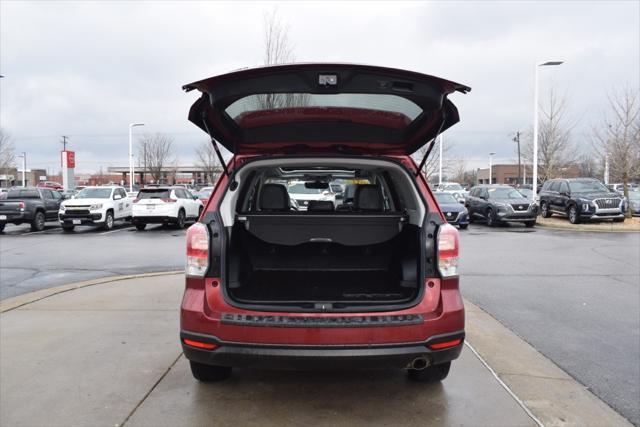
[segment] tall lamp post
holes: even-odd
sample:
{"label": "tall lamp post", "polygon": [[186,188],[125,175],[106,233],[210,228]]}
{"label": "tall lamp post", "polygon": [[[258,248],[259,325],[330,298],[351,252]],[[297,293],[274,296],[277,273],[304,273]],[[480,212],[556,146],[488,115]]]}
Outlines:
{"label": "tall lamp post", "polygon": [[489,184],[492,184],[492,157],[497,153],[493,152],[490,152],[489,155]]}
{"label": "tall lamp post", "polygon": [[22,157],[23,161],[22,172],[22,186],[23,188],[26,187],[26,163],[27,159],[26,152],[22,152],[18,157]]}
{"label": "tall lamp post", "polygon": [[133,127],[140,126],[144,126],[144,123],[130,123],[129,126],[129,173],[130,171],[129,188],[130,192],[133,192],[134,170],[133,154],[132,131]]}
{"label": "tall lamp post", "polygon": [[564,61],[548,61],[536,63],[534,75],[534,108],[533,153],[533,170],[532,172],[533,184],[532,188],[534,197],[537,193],[538,165],[538,68],[542,66],[552,66],[561,65]]}

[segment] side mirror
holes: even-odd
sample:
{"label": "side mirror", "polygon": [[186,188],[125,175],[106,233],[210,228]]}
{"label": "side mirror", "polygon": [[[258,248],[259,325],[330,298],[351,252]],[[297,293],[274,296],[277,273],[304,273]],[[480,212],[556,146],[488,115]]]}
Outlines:
{"label": "side mirror", "polygon": [[198,200],[198,196],[194,195],[192,196],[194,200]]}
{"label": "side mirror", "polygon": [[459,202],[460,204],[465,205],[465,200],[464,199],[460,199]]}
{"label": "side mirror", "polygon": [[326,196],[330,195],[330,192],[327,190],[323,191],[322,194]]}

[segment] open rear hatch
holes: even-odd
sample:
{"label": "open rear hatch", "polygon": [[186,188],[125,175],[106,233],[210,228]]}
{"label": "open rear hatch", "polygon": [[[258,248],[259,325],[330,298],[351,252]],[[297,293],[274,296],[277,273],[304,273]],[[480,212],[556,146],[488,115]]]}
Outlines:
{"label": "open rear hatch", "polygon": [[456,91],[467,93],[471,88],[461,84],[424,74],[391,68],[346,64],[291,64],[241,70],[188,84],[182,87],[187,91],[198,89],[203,94],[190,108],[189,119],[230,151],[237,154],[335,152],[378,154],[410,154],[459,121],[458,110],[446,96]]}

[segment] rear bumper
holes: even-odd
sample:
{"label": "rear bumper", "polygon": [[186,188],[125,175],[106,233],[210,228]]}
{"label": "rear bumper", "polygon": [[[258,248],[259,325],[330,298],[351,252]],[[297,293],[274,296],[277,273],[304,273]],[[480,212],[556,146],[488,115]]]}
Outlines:
{"label": "rear bumper", "polygon": [[[187,359],[199,363],[211,365],[266,369],[298,370],[313,369],[366,369],[389,368],[407,368],[414,359],[425,356],[431,364],[440,364],[459,358],[464,342],[464,331],[431,337],[426,342],[387,345],[351,346],[307,346],[261,345],[244,343],[224,342],[213,336],[183,331],[180,334],[183,351]],[[185,339],[218,345],[213,351],[193,347],[184,343]],[[460,339],[460,344],[444,349],[434,350],[429,347],[430,344],[440,343]]]}
{"label": "rear bumper", "polygon": [[24,222],[29,222],[33,219],[29,217],[28,218],[25,212],[0,212],[0,216],[4,216],[4,219],[0,219],[0,223],[7,223],[20,224]]}
{"label": "rear bumper", "polygon": [[134,216],[132,219],[133,224],[162,224],[173,223],[177,222],[177,218],[170,216],[162,216]]}

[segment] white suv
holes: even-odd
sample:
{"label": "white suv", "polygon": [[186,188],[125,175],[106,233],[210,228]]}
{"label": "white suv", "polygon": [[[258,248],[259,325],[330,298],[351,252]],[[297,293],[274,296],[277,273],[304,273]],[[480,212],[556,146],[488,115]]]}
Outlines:
{"label": "white suv", "polygon": [[132,213],[132,198],[128,197],[124,188],[119,186],[91,186],[84,188],[71,199],[63,201],[60,206],[58,214],[58,218],[62,228],[66,232],[72,232],[77,225],[97,225],[106,230],[112,230],[115,221],[119,221],[130,220]]}
{"label": "white suv", "polygon": [[198,219],[203,208],[203,204],[186,189],[177,187],[160,187],[156,188],[147,188],[141,189],[133,203],[133,208],[132,221],[138,230],[144,230],[147,224],[173,224],[178,228],[184,228],[186,221],[190,220],[194,221]]}

